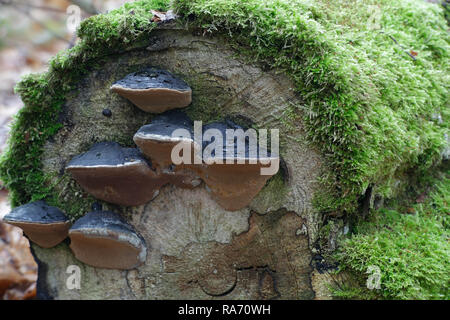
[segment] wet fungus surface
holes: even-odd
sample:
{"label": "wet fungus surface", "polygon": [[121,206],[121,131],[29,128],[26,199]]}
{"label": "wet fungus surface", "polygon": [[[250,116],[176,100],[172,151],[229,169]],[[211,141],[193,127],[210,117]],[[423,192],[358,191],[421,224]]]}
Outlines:
{"label": "wet fungus surface", "polygon": [[142,110],[153,113],[158,113],[177,108],[182,108],[188,106],[192,100],[192,92],[190,87],[182,80],[174,76],[167,71],[154,68],[146,68],[141,71],[129,74],[124,78],[116,82],[111,86],[111,90],[126,98]]}
{"label": "wet fungus surface", "polygon": [[151,167],[147,160],[143,158],[137,149],[131,148],[123,148],[118,144],[114,142],[105,142],[95,144],[89,151],[73,158],[65,168],[71,173],[73,177],[82,187],[86,191],[98,199],[121,205],[131,206],[143,204],[154,198],[158,193],[160,187],[166,183],[165,179],[161,178]]}
{"label": "wet fungus surface", "polygon": [[69,220],[62,211],[55,207],[47,205],[44,201],[36,201],[18,207],[13,210],[3,218],[3,221],[7,223],[21,228],[28,237],[35,243],[44,248],[50,248],[55,246],[66,238],[71,224]]}
{"label": "wet fungus surface", "polygon": [[96,211],[88,213],[83,217],[76,221],[69,231],[69,236],[71,240],[70,247],[77,259],[89,265],[100,268],[119,269],[133,269],[144,263],[147,255],[147,248],[144,240],[119,214],[108,211]]}
{"label": "wet fungus surface", "polygon": [[[147,203],[155,197],[162,186],[169,183],[182,188],[195,188],[203,180],[215,201],[226,210],[233,211],[245,208],[264,186],[267,180],[279,170],[268,174],[262,174],[262,170],[274,164],[279,167],[279,157],[272,155],[258,146],[256,132],[252,135],[250,129],[245,135],[243,128],[230,121],[212,123],[199,128],[204,134],[198,142],[193,121],[183,111],[171,110],[155,117],[150,124],[145,125],[139,129],[133,138],[138,148],[123,148],[115,142],[97,143],[87,152],[72,159],[66,168],[83,189],[97,198],[111,203],[128,206],[134,206]],[[230,139],[230,129],[233,134]]]}

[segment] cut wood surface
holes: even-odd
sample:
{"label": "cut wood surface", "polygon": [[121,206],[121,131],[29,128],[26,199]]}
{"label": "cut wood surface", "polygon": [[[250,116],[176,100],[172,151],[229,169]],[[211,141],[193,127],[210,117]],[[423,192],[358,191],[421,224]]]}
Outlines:
{"label": "cut wood surface", "polygon": [[[45,174],[55,174],[55,185],[62,197],[74,198],[74,189],[81,198],[87,195],[70,179],[60,179],[66,164],[75,156],[88,150],[97,141],[115,141],[133,146],[132,137],[139,128],[150,121],[151,115],[140,110],[126,99],[110,91],[111,84],[133,71],[144,67],[153,66],[169,71],[186,81],[192,89],[192,104],[185,109],[193,120],[212,121],[219,116],[223,118],[244,119],[259,128],[280,129],[282,168],[278,176],[274,177],[246,208],[233,212],[221,208],[211,197],[204,185],[192,190],[184,189],[169,185],[162,188],[158,197],[144,205],[130,208],[104,204],[104,208],[120,212],[144,238],[149,250],[145,264],[131,271],[108,270],[90,267],[76,260],[65,243],[54,248],[45,250],[33,245],[33,251],[40,264],[40,279],[38,287],[43,296],[57,298],[140,298],[211,298],[215,297],[253,299],[278,297],[287,299],[314,298],[310,277],[311,245],[317,236],[319,213],[313,211],[311,203],[315,188],[314,183],[322,167],[322,160],[318,153],[304,142],[301,122],[294,127],[286,126],[284,112],[289,105],[302,103],[294,94],[293,85],[287,77],[275,70],[265,71],[258,66],[239,57],[239,52],[232,50],[224,39],[198,36],[188,31],[167,24],[153,32],[148,46],[113,56],[99,71],[90,72],[69,95],[63,108],[63,128],[46,144],[42,161]],[[66,268],[72,264],[81,266],[81,290],[66,289]],[[111,109],[112,117],[105,117],[101,112],[106,108]]]}

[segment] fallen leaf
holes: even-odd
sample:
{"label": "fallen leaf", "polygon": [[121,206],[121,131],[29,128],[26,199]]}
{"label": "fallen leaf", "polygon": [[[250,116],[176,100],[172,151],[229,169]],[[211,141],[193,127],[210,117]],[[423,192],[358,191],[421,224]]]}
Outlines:
{"label": "fallen leaf", "polygon": [[154,15],[151,20],[153,22],[163,22],[172,20],[176,18],[176,16],[172,10],[166,11],[168,12],[163,12],[155,10],[151,10],[151,13]]}

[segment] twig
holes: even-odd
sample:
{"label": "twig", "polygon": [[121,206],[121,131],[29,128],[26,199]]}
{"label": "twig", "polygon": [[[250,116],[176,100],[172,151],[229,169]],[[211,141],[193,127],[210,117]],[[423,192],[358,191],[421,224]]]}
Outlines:
{"label": "twig", "polygon": [[409,53],[407,49],[400,44],[398,42],[393,36],[389,35],[390,38],[405,51],[415,62],[416,60],[416,59],[410,52]]}
{"label": "twig", "polygon": [[[407,54],[415,61],[417,60],[414,55],[413,55],[409,52],[407,48],[406,48],[397,41],[393,36],[389,35],[388,35],[391,40],[401,48],[403,49],[406,54]],[[382,34],[386,34],[385,32],[381,31],[379,32]]]}

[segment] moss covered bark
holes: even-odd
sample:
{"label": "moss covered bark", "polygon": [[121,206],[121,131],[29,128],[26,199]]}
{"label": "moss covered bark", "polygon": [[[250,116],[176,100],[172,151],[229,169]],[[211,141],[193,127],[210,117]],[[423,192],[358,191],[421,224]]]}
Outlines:
{"label": "moss covered bark", "polygon": [[[331,196],[323,196],[316,202],[323,210],[354,209],[357,197],[363,194],[369,184],[376,184],[385,195],[390,195],[395,178],[411,168],[423,170],[440,161],[440,153],[446,142],[444,134],[448,128],[448,61],[449,37],[442,7],[418,0],[374,1],[258,1],[244,1],[199,0],[195,1],[176,1],[177,10],[194,17],[194,23],[211,32],[226,31],[237,44],[244,45],[249,54],[273,67],[281,67],[295,80],[299,94],[306,100],[306,108],[298,107],[298,114],[303,113],[308,126],[310,140],[320,146],[323,154],[327,156],[335,174],[324,178],[324,182],[330,186]],[[439,113],[443,121],[438,120]]]}
{"label": "moss covered bark", "polygon": [[[420,194],[412,194],[408,201],[392,203],[384,208],[373,212],[368,221],[360,222],[355,225],[355,233],[344,240],[336,256],[340,263],[340,268],[355,275],[358,283],[352,287],[343,287],[335,291],[335,296],[343,298],[362,299],[431,299],[446,300],[450,298],[448,288],[450,281],[449,271],[450,247],[448,240],[450,236],[448,214],[450,210],[450,173],[448,170],[438,178],[434,178],[431,182],[432,187],[422,187]],[[380,274],[380,288],[372,290],[367,289],[366,282],[370,265],[379,268]]]}

